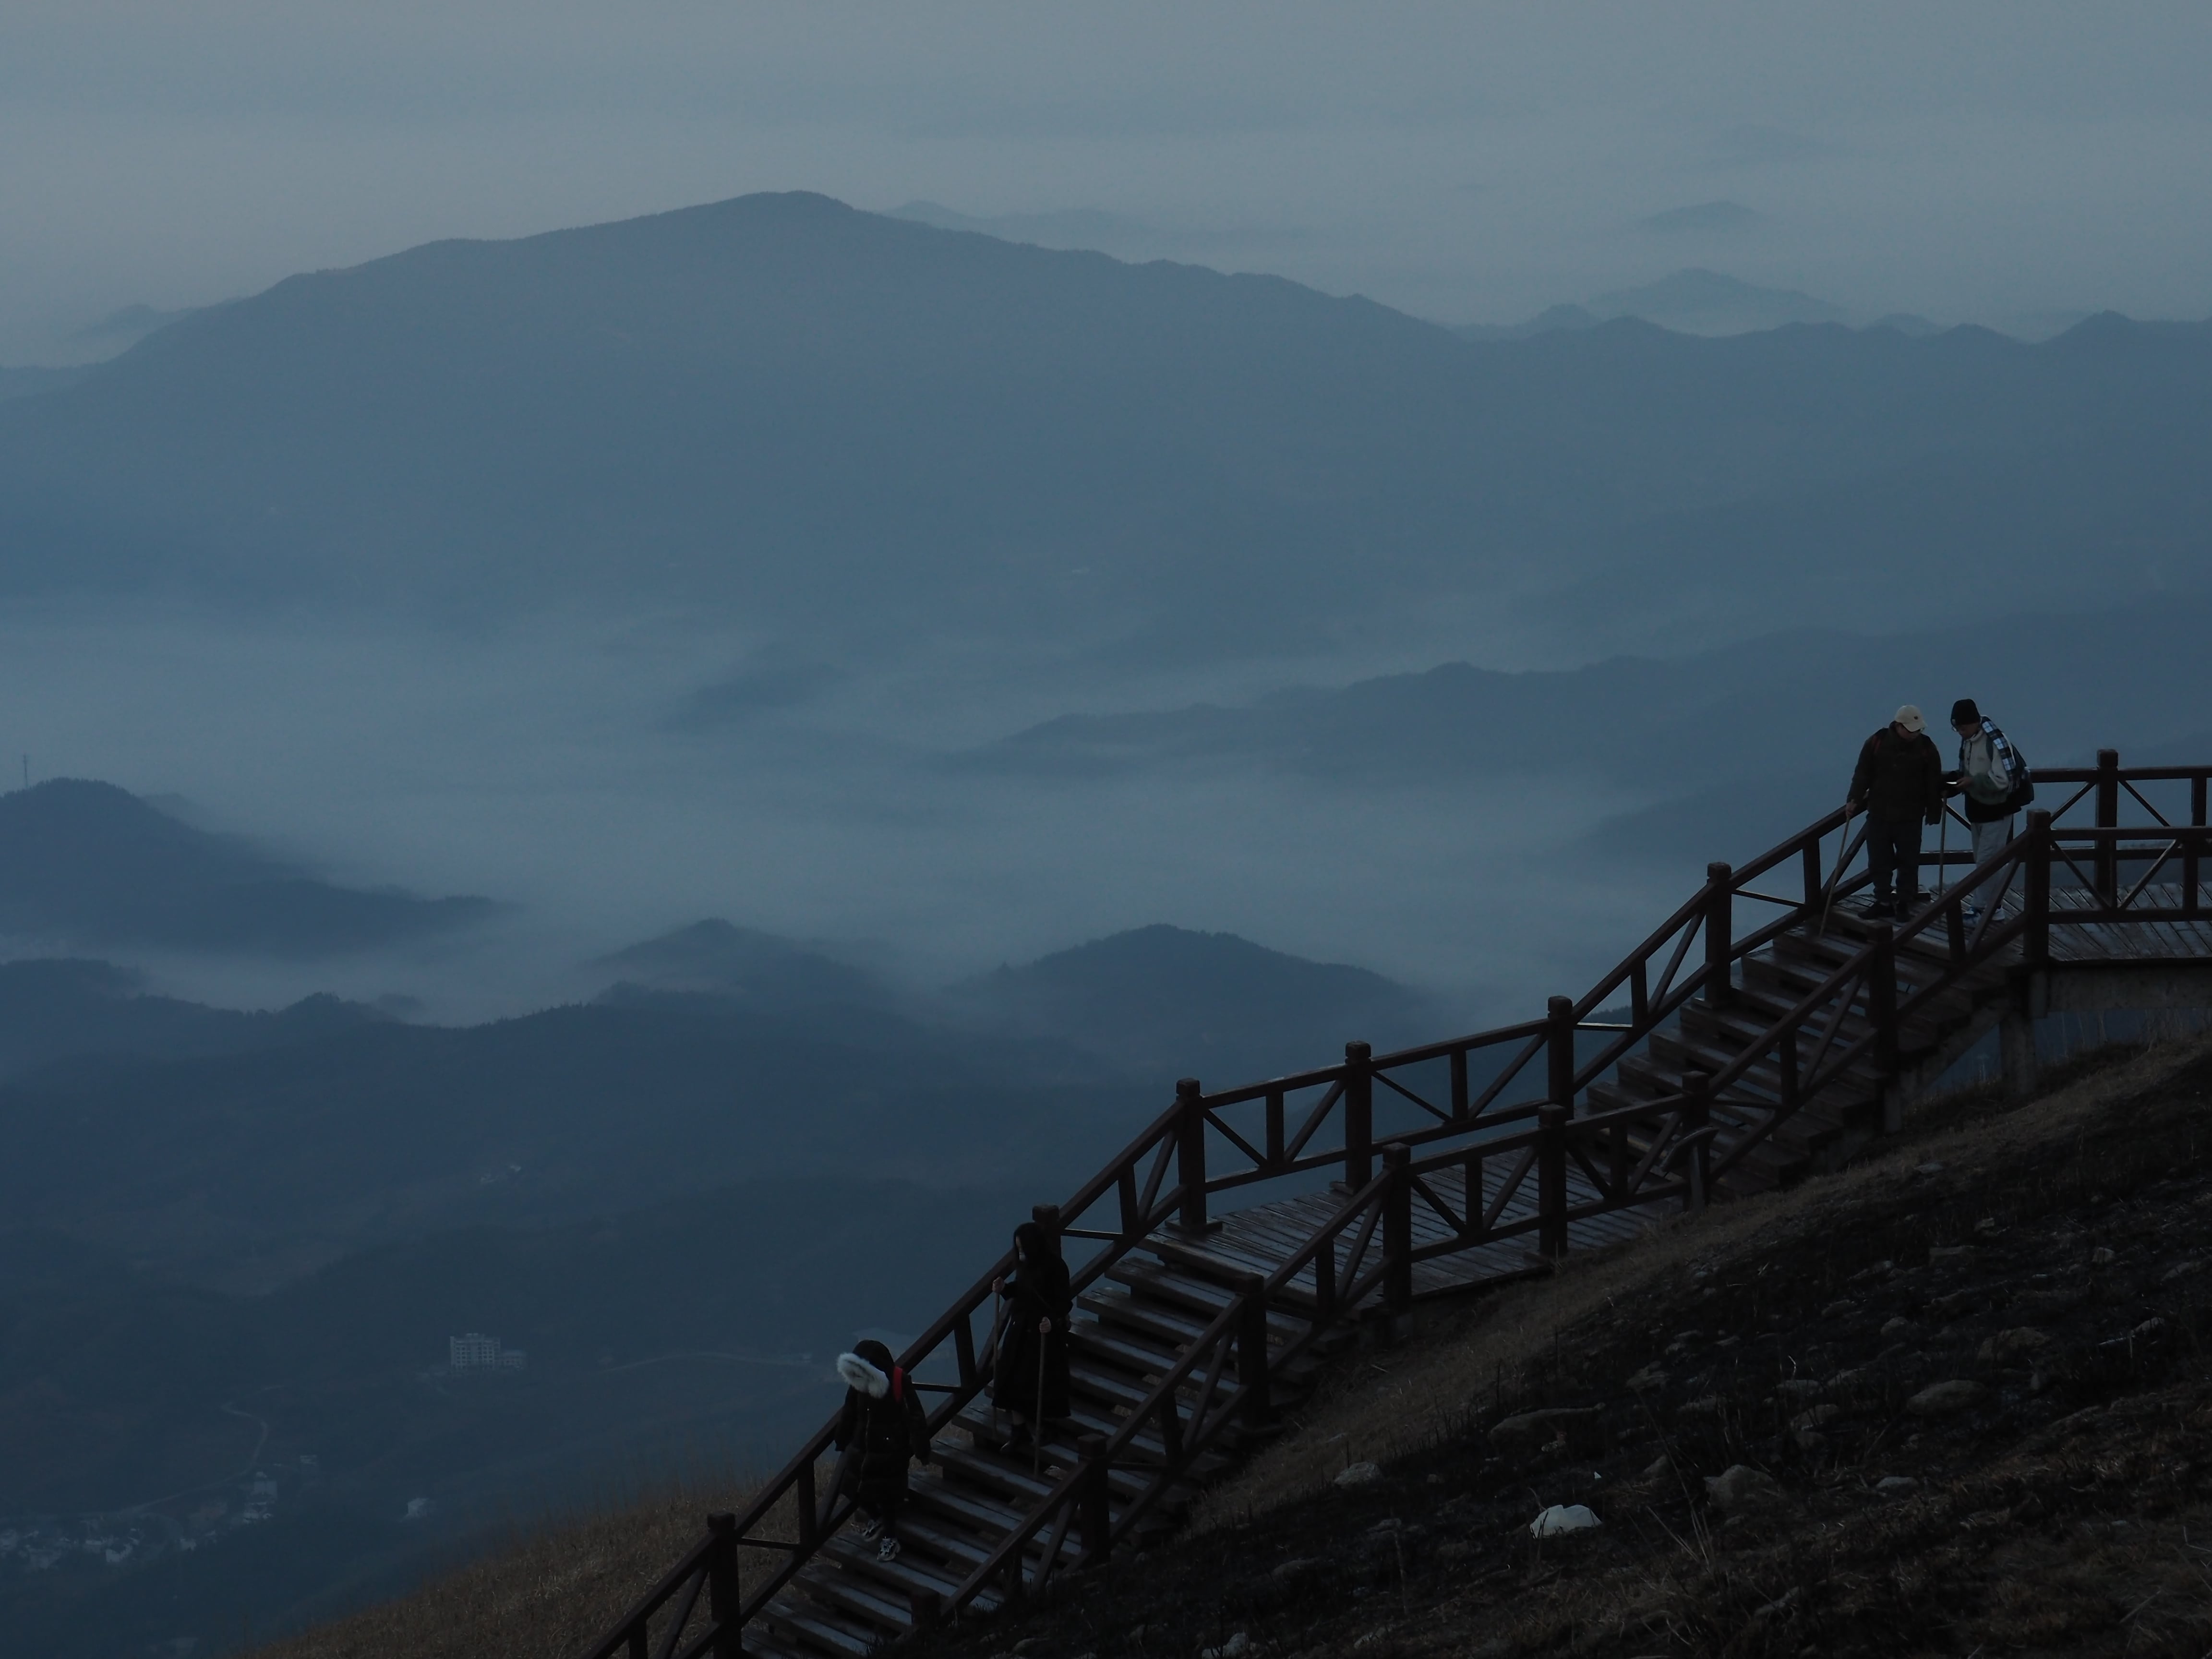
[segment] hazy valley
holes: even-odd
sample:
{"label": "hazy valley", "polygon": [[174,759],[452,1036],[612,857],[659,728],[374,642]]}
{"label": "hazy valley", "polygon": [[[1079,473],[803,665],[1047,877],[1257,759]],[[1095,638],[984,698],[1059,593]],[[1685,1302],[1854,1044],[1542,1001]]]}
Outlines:
{"label": "hazy valley", "polygon": [[[911,1331],[1026,1215],[1153,1116],[1180,1074],[1226,1083],[1529,1014],[1611,960],[1722,857],[1746,857],[1838,801],[1858,743],[1899,703],[1977,696],[2039,763],[2078,763],[2102,743],[2198,755],[2208,740],[2212,325],[2094,318],[2050,340],[1818,321],[1704,338],[1625,316],[1486,334],[1264,277],[1052,250],[783,193],[510,241],[442,241],[182,315],[100,365],[0,375],[0,741],[15,780],[0,810],[0,1613],[64,1659],[193,1638],[201,1654],[400,1583],[498,1525],[702,1461],[755,1466],[835,1401],[825,1359],[861,1330]],[[528,1355],[493,1375],[454,1373],[447,1342],[474,1330]]]}

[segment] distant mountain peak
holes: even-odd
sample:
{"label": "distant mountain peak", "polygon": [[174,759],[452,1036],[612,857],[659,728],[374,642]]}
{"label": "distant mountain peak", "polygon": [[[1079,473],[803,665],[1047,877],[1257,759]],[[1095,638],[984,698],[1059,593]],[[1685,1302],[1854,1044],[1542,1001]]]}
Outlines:
{"label": "distant mountain peak", "polygon": [[1687,267],[1640,287],[1616,290],[1596,296],[1588,303],[1601,317],[1634,316],[1681,332],[1717,335],[1757,331],[1792,324],[1841,324],[1850,320],[1846,309],[1799,290],[1762,287],[1705,267]]}
{"label": "distant mountain peak", "polygon": [[621,975],[619,984],[606,994],[618,1000],[641,991],[708,994],[738,1000],[757,1009],[781,1010],[829,1006],[879,1006],[892,1000],[889,988],[874,975],[805,944],[717,918],[707,918],[600,957],[592,966]]}
{"label": "distant mountain peak", "polygon": [[1192,1073],[1232,1081],[1293,1064],[1320,1064],[1341,1055],[1343,1042],[1358,1037],[1383,1049],[1411,1040],[1438,1018],[1424,995],[1367,969],[1302,958],[1227,932],[1207,932],[1157,922],[1096,939],[1021,965],[1007,965],[952,988],[948,998],[967,1016],[1005,1034],[1059,1039],[1161,1077]]}
{"label": "distant mountain peak", "polygon": [[59,777],[0,796],[0,935],[95,945],[136,943],[215,951],[313,955],[386,944],[483,920],[496,908],[481,898],[425,899],[396,892],[372,892],[331,884],[236,837],[216,835],[185,823],[113,783]]}

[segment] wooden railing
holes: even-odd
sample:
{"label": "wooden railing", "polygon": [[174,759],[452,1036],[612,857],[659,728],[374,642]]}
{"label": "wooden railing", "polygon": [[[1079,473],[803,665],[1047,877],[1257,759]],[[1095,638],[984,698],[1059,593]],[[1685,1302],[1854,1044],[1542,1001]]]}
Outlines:
{"label": "wooden railing", "polygon": [[[1070,1566],[1103,1558],[1233,1425],[1266,1424],[1271,1375],[1334,1325],[1368,1310],[1395,1316],[1411,1305],[1416,1263],[1532,1235],[1538,1258],[1564,1255],[1573,1222],[1613,1212],[1706,1205],[1720,1182],[1803,1106],[1866,1064],[1877,1079],[1896,1075],[1902,1029],[1970,975],[1999,961],[2031,969],[2049,962],[2053,929],[2203,921],[2209,766],[2123,769],[2109,750],[2094,768],[2039,771],[2038,789],[2066,793],[2054,809],[2029,812],[2025,832],[1896,928],[1881,925],[1817,984],[1709,1074],[1689,1071],[1680,1092],[1601,1112],[1577,1111],[1586,1091],[1698,1002],[1719,1011],[1737,1001],[1739,969],[1794,928],[1817,928],[1871,878],[1851,866],[1863,842],[1839,807],[1741,867],[1712,864],[1700,890],[1579,998],[1552,997],[1545,1017],[1376,1057],[1364,1042],[1347,1042],[1342,1063],[1212,1092],[1186,1079],[1166,1109],[1062,1205],[1036,1212],[1065,1241],[1093,1247],[1071,1267],[1078,1296],[1133,1250],[1204,1235],[1218,1196],[1262,1197],[1335,1176],[1342,1200],[1288,1262],[1234,1288],[1219,1313],[1109,1436],[1085,1437],[1078,1457],[945,1603],[916,1601],[918,1626],[982,1595],[1018,1599]],[[853,1512],[839,1470],[821,1480],[835,1420],[818,1430],[739,1515],[711,1516],[707,1537],[581,1659],[728,1659],[742,1632]],[[988,1383],[994,1283],[1012,1269],[1011,1253],[991,1265],[899,1358],[935,1400],[929,1426],[941,1431]],[[1899,948],[1939,939],[1934,975],[1899,979]],[[777,1551],[781,1563],[739,1593],[738,1548]],[[1295,1312],[1300,1334],[1269,1352],[1270,1311]],[[1445,1237],[1414,1246],[1415,1205],[1443,1223]],[[1457,1207],[1438,1190],[1445,1170],[1465,1176]],[[2179,788],[2172,818],[2145,792]],[[2149,822],[2123,826],[2122,799],[2133,799]],[[1794,893],[1756,886],[1778,872],[1795,877]],[[1757,905],[1768,914],[1739,933],[1738,910]],[[1936,853],[1929,862],[1971,866],[1970,853]],[[1712,1121],[1717,1105],[1736,1126],[1724,1141]],[[1595,1196],[1572,1202],[1571,1168]],[[2063,823],[2087,801],[2093,823]],[[780,1519],[789,1537],[754,1535]]]}

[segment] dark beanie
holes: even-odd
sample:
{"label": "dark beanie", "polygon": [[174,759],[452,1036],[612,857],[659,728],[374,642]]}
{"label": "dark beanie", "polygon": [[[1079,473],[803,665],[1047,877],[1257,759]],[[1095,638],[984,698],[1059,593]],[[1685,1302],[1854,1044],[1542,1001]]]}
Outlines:
{"label": "dark beanie", "polygon": [[1975,701],[1970,698],[1962,698],[1954,702],[1951,714],[1951,721],[1954,726],[1963,722],[1979,722],[1982,718]]}

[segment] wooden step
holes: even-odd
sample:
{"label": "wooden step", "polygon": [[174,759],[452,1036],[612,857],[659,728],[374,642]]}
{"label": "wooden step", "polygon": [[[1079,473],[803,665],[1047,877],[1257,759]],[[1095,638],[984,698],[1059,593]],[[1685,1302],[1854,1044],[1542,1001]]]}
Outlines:
{"label": "wooden step", "polygon": [[794,1578],[793,1583],[825,1609],[847,1620],[873,1626],[881,1633],[900,1635],[914,1628],[910,1605],[903,1596],[878,1583],[866,1581],[834,1559],[818,1559]]}
{"label": "wooden step", "polygon": [[1097,1322],[1077,1322],[1070,1327],[1070,1350],[1079,1352],[1093,1362],[1115,1368],[1140,1378],[1162,1376],[1181,1361],[1182,1349],[1158,1344],[1127,1329],[1105,1330]]}
{"label": "wooden step", "polygon": [[847,1528],[825,1543],[822,1554],[838,1562],[846,1571],[877,1580],[894,1594],[925,1593],[949,1596],[973,1568],[985,1558],[981,1554],[967,1559],[967,1567],[956,1571],[944,1553],[929,1551],[923,1538],[910,1530],[902,1517],[900,1528],[902,1553],[896,1560],[884,1561],[877,1555],[878,1541],[860,1538],[857,1528]]}
{"label": "wooden step", "polygon": [[[1070,1419],[1077,1432],[1097,1433],[1109,1438],[1120,1431],[1127,1418],[1093,1413],[1079,1407]],[[1156,1462],[1164,1459],[1164,1445],[1155,1427],[1149,1424],[1131,1437],[1127,1451],[1136,1459]],[[991,1423],[988,1406],[976,1401],[953,1420],[973,1436],[994,1437],[1000,1431]],[[1063,1467],[1071,1467],[1080,1455],[1069,1433],[1048,1432],[1045,1444],[1049,1459]],[[1192,1471],[1197,1479],[1207,1479],[1229,1461],[1215,1452],[1203,1454]],[[1109,1484],[1117,1491],[1126,1486],[1141,1486],[1144,1478],[1133,1470],[1118,1468],[1109,1472]]]}
{"label": "wooden step", "polygon": [[[1085,1294],[1082,1305],[1101,1322],[1140,1332],[1157,1345],[1170,1346],[1178,1354],[1201,1336],[1229,1300],[1229,1293],[1210,1282],[1178,1274],[1173,1266],[1138,1257],[1126,1259],[1121,1267],[1133,1264],[1138,1273],[1165,1277],[1181,1286],[1174,1296],[1155,1294],[1152,1288],[1111,1269],[1106,1279]],[[1271,1297],[1267,1321],[1271,1348],[1298,1340],[1310,1331],[1313,1321],[1280,1306]]]}
{"label": "wooden step", "polygon": [[1012,1505],[972,1493],[946,1480],[925,1477],[915,1480],[909,1486],[908,1503],[976,1534],[981,1538],[996,1538],[1018,1522],[1019,1512]]}
{"label": "wooden step", "polygon": [[795,1595],[787,1588],[768,1603],[762,1614],[772,1628],[800,1645],[828,1655],[846,1656],[852,1659],[868,1654],[878,1642],[878,1632],[874,1626],[834,1613]]}

